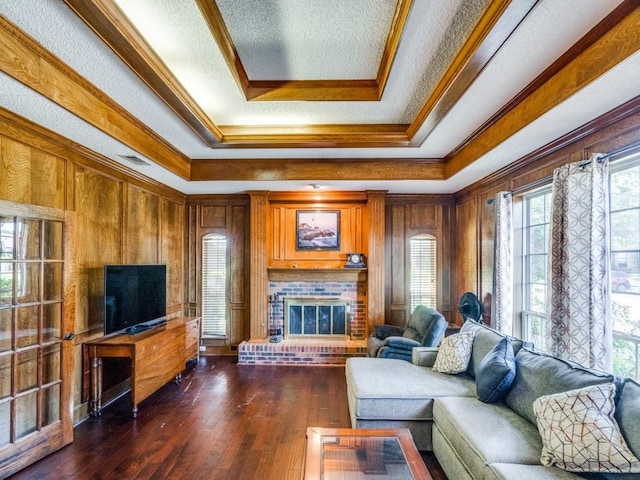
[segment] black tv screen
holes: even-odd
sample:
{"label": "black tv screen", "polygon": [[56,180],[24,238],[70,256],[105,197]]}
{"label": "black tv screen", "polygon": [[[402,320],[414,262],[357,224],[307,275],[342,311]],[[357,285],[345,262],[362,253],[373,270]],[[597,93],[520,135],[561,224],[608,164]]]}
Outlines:
{"label": "black tv screen", "polygon": [[132,331],[131,327],[141,324],[150,325],[166,321],[166,265],[106,265],[104,274],[105,282],[105,312],[104,333],[108,334],[125,330]]}

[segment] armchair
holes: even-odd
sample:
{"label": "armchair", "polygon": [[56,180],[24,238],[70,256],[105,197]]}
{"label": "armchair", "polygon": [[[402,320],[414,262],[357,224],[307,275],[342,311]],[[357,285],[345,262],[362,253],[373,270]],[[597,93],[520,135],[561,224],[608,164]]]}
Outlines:
{"label": "armchair", "polygon": [[395,358],[412,361],[412,351],[415,346],[437,346],[444,335],[449,324],[442,315],[434,309],[419,304],[412,313],[404,328],[391,325],[376,325],[374,330],[367,343],[367,352],[369,357],[390,358]]}

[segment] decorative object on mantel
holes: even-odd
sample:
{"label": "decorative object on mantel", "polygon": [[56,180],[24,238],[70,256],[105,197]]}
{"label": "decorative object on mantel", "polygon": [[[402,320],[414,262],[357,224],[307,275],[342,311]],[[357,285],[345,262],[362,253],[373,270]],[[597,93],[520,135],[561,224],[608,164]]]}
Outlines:
{"label": "decorative object on mantel", "polygon": [[340,211],[336,210],[326,211],[314,211],[296,210],[296,250],[340,250]]}
{"label": "decorative object on mantel", "polygon": [[360,253],[347,253],[347,262],[344,268],[364,268],[366,267],[364,254]]}

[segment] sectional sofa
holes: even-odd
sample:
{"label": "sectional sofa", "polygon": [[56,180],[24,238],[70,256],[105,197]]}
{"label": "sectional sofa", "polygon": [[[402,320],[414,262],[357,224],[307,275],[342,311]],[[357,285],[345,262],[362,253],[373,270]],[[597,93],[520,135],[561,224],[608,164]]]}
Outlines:
{"label": "sectional sofa", "polygon": [[[479,479],[524,479],[528,480],[597,478],[604,479],[640,479],[640,431],[640,385],[632,380],[594,371],[532,350],[516,339],[508,338],[481,324],[467,320],[455,341],[471,338],[468,363],[460,373],[442,373],[442,361],[438,366],[438,353],[444,358],[444,341],[440,348],[417,347],[412,362],[394,359],[351,357],[345,366],[352,428],[409,428],[419,449],[433,452],[450,480]],[[611,441],[599,442],[599,462],[591,452],[594,447],[587,430],[592,428],[594,436],[611,435]]]}

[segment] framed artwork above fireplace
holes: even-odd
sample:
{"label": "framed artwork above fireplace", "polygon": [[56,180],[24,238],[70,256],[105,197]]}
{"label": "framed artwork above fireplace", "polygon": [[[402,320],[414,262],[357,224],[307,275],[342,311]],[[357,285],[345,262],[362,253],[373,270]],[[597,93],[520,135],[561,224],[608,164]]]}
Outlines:
{"label": "framed artwork above fireplace", "polygon": [[340,210],[296,210],[296,250],[340,250]]}

